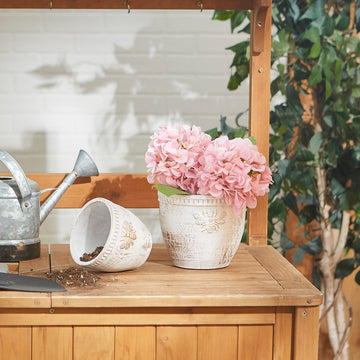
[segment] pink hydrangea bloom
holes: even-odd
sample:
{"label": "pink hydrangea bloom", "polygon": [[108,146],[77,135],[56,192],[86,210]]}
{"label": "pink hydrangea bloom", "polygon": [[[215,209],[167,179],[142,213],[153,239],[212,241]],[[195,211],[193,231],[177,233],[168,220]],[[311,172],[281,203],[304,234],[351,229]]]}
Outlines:
{"label": "pink hydrangea bloom", "polygon": [[244,206],[251,208],[255,208],[257,204],[257,197],[265,194],[269,189],[269,185],[271,182],[271,171],[266,165],[266,159],[258,150],[257,146],[251,143],[249,139],[236,138],[230,141],[227,136],[222,136],[214,140],[207,148],[201,160],[201,168],[199,172],[199,194],[210,195],[219,198],[224,198],[227,203],[233,205],[233,209],[236,214],[239,214]]}
{"label": "pink hydrangea bloom", "polygon": [[191,194],[210,195],[217,198],[224,198],[227,203],[232,205],[235,213],[239,215],[243,207],[255,208],[257,204],[257,197],[262,196],[269,191],[269,185],[272,181],[271,170],[266,164],[266,158],[258,151],[258,147],[248,139],[237,138],[229,140],[227,136],[222,136],[212,141],[209,135],[202,132],[200,128],[195,126],[191,128],[185,125],[175,127],[163,126],[152,136],[145,158],[149,174],[148,179],[149,183],[159,182],[185,191]]}
{"label": "pink hydrangea bloom", "polygon": [[163,126],[152,136],[145,159],[149,173],[148,178],[148,183],[154,183],[156,180],[163,184],[175,187],[190,193],[191,194],[197,194],[198,190],[197,178],[200,165],[199,160],[211,140],[210,136],[202,132],[200,128],[195,126],[191,128],[187,125],[174,127],[168,126]]}

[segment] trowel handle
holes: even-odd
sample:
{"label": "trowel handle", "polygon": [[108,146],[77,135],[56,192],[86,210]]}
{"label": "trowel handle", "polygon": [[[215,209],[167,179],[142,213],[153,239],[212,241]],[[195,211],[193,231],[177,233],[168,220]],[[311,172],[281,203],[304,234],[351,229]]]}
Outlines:
{"label": "trowel handle", "polygon": [[6,166],[13,176],[18,186],[21,196],[20,202],[23,209],[31,207],[31,200],[30,202],[31,194],[31,189],[26,177],[22,169],[15,159],[11,155],[5,151],[0,149],[0,161]]}

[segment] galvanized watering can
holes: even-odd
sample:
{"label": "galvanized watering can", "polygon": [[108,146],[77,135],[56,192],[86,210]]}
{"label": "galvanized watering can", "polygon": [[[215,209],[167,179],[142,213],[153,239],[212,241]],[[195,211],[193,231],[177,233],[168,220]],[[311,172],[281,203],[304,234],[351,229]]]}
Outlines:
{"label": "galvanized watering can", "polygon": [[[15,261],[33,259],[40,256],[40,248],[39,229],[40,225],[45,219],[69,186],[73,184],[77,177],[83,177],[96,176],[99,174],[96,165],[88,154],[83,150],[80,151],[73,170],[63,181],[57,189],[48,189],[41,191],[37,183],[27,178],[22,169],[13,157],[4,150],[0,150],[0,160],[6,166],[14,177],[0,177],[0,261]],[[40,207],[40,194],[50,190],[55,190],[47,200]]]}

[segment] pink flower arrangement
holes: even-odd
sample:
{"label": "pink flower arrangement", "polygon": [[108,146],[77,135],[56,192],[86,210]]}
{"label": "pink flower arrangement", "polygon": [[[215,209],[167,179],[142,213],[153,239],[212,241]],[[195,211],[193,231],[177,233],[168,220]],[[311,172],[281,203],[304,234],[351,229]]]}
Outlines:
{"label": "pink flower arrangement", "polygon": [[145,158],[149,174],[148,183],[158,182],[184,191],[190,194],[208,195],[218,198],[224,198],[227,204],[232,204],[235,213],[239,215],[244,206],[255,208],[257,204],[257,197],[262,196],[269,191],[269,185],[272,181],[271,170],[266,164],[266,159],[258,150],[257,146],[248,139],[237,138],[230,140],[225,135],[213,140],[198,127],[182,125],[177,127],[163,126],[152,136]]}

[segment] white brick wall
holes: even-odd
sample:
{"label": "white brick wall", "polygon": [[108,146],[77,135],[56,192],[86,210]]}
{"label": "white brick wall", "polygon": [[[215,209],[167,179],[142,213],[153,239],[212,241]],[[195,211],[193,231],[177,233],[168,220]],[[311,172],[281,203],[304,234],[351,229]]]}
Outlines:
{"label": "white brick wall", "polygon": [[[26,172],[69,172],[80,148],[86,149],[95,160],[101,172],[146,172],[144,157],[150,134],[161,124],[172,122],[181,122],[198,125],[205,129],[217,126],[220,115],[227,115],[232,121],[237,113],[246,109],[248,101],[246,83],[240,91],[231,94],[226,88],[232,56],[225,48],[239,40],[239,35],[230,35],[229,24],[211,20],[212,11],[133,11],[129,14],[124,11],[0,10],[0,148],[7,150],[17,159]],[[70,229],[78,210],[55,210],[41,228],[42,242],[68,242]],[[160,241],[156,212],[138,211],[138,215],[152,229],[156,241]],[[6,171],[0,165],[0,171]]]}

